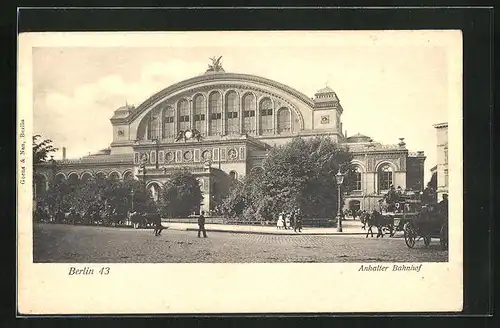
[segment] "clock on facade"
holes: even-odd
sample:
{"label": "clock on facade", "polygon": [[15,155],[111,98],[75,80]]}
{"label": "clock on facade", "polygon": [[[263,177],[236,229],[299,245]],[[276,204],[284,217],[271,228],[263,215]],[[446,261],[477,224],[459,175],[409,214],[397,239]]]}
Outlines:
{"label": "clock on facade", "polygon": [[123,129],[119,129],[117,133],[119,137],[120,136],[123,136],[124,134],[124,130]]}

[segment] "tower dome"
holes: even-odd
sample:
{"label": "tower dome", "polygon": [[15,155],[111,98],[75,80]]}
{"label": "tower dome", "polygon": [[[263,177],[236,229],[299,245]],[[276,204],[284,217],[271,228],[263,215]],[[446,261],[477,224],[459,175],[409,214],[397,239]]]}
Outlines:
{"label": "tower dome", "polygon": [[369,136],[363,135],[359,133],[356,134],[347,138],[346,137],[346,142],[349,143],[365,143],[370,142],[373,140]]}
{"label": "tower dome", "polygon": [[333,101],[338,102],[338,99],[336,94],[327,84],[325,87],[317,91],[315,95],[315,102],[326,102]]}

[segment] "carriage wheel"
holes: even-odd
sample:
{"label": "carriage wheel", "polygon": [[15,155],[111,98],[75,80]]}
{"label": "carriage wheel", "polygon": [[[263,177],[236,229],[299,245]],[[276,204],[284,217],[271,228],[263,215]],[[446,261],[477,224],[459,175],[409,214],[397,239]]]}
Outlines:
{"label": "carriage wheel", "polygon": [[404,236],[406,245],[410,248],[413,248],[415,244],[415,239],[416,235],[413,230],[413,229],[409,224],[405,224],[404,231]]}
{"label": "carriage wheel", "polygon": [[429,236],[425,236],[424,239],[424,244],[425,246],[429,246],[431,242],[431,237]]}

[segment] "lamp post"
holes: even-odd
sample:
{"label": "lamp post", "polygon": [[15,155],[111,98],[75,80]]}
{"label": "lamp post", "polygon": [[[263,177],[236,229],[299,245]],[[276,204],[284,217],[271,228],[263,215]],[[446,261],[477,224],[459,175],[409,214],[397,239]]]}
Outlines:
{"label": "lamp post", "polygon": [[155,165],[156,170],[160,169],[159,168],[159,147],[160,141],[158,136],[155,140],[156,149],[156,153],[155,160],[156,158]]}
{"label": "lamp post", "polygon": [[342,225],[341,206],[341,186],[344,180],[345,174],[341,173],[339,168],[338,172],[335,177],[336,177],[336,180],[338,188],[338,201],[337,222],[337,230],[338,232],[342,232]]}
{"label": "lamp post", "polygon": [[134,191],[135,190],[131,189],[131,210],[133,213],[134,209]]}

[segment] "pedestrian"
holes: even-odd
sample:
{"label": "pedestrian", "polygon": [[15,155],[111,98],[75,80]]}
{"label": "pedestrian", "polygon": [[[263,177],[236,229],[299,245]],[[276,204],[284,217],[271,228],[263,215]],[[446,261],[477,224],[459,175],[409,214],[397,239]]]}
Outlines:
{"label": "pedestrian", "polygon": [[301,209],[298,209],[295,214],[296,220],[296,231],[297,229],[300,234],[302,227],[302,214],[300,210]]}
{"label": "pedestrian", "polygon": [[198,238],[200,238],[201,231],[202,233],[203,231],[203,237],[205,238],[207,237],[205,227],[205,222],[204,211],[201,211],[201,212],[198,218]]}
{"label": "pedestrian", "polygon": [[288,230],[288,227],[292,226],[291,225],[291,219],[290,215],[291,215],[290,213],[286,213],[285,215],[284,228],[286,230]]}
{"label": "pedestrian", "polygon": [[283,229],[284,225],[283,215],[282,211],[279,215],[277,222],[277,228],[278,230]]}
{"label": "pedestrian", "polygon": [[297,214],[296,210],[293,210],[291,214],[291,220],[293,225],[294,231],[295,232],[297,232],[298,225],[297,224]]}
{"label": "pedestrian", "polygon": [[154,226],[154,232],[155,236],[160,236],[162,231],[164,228],[161,223],[161,217],[158,211],[151,213],[151,218],[153,222]]}

